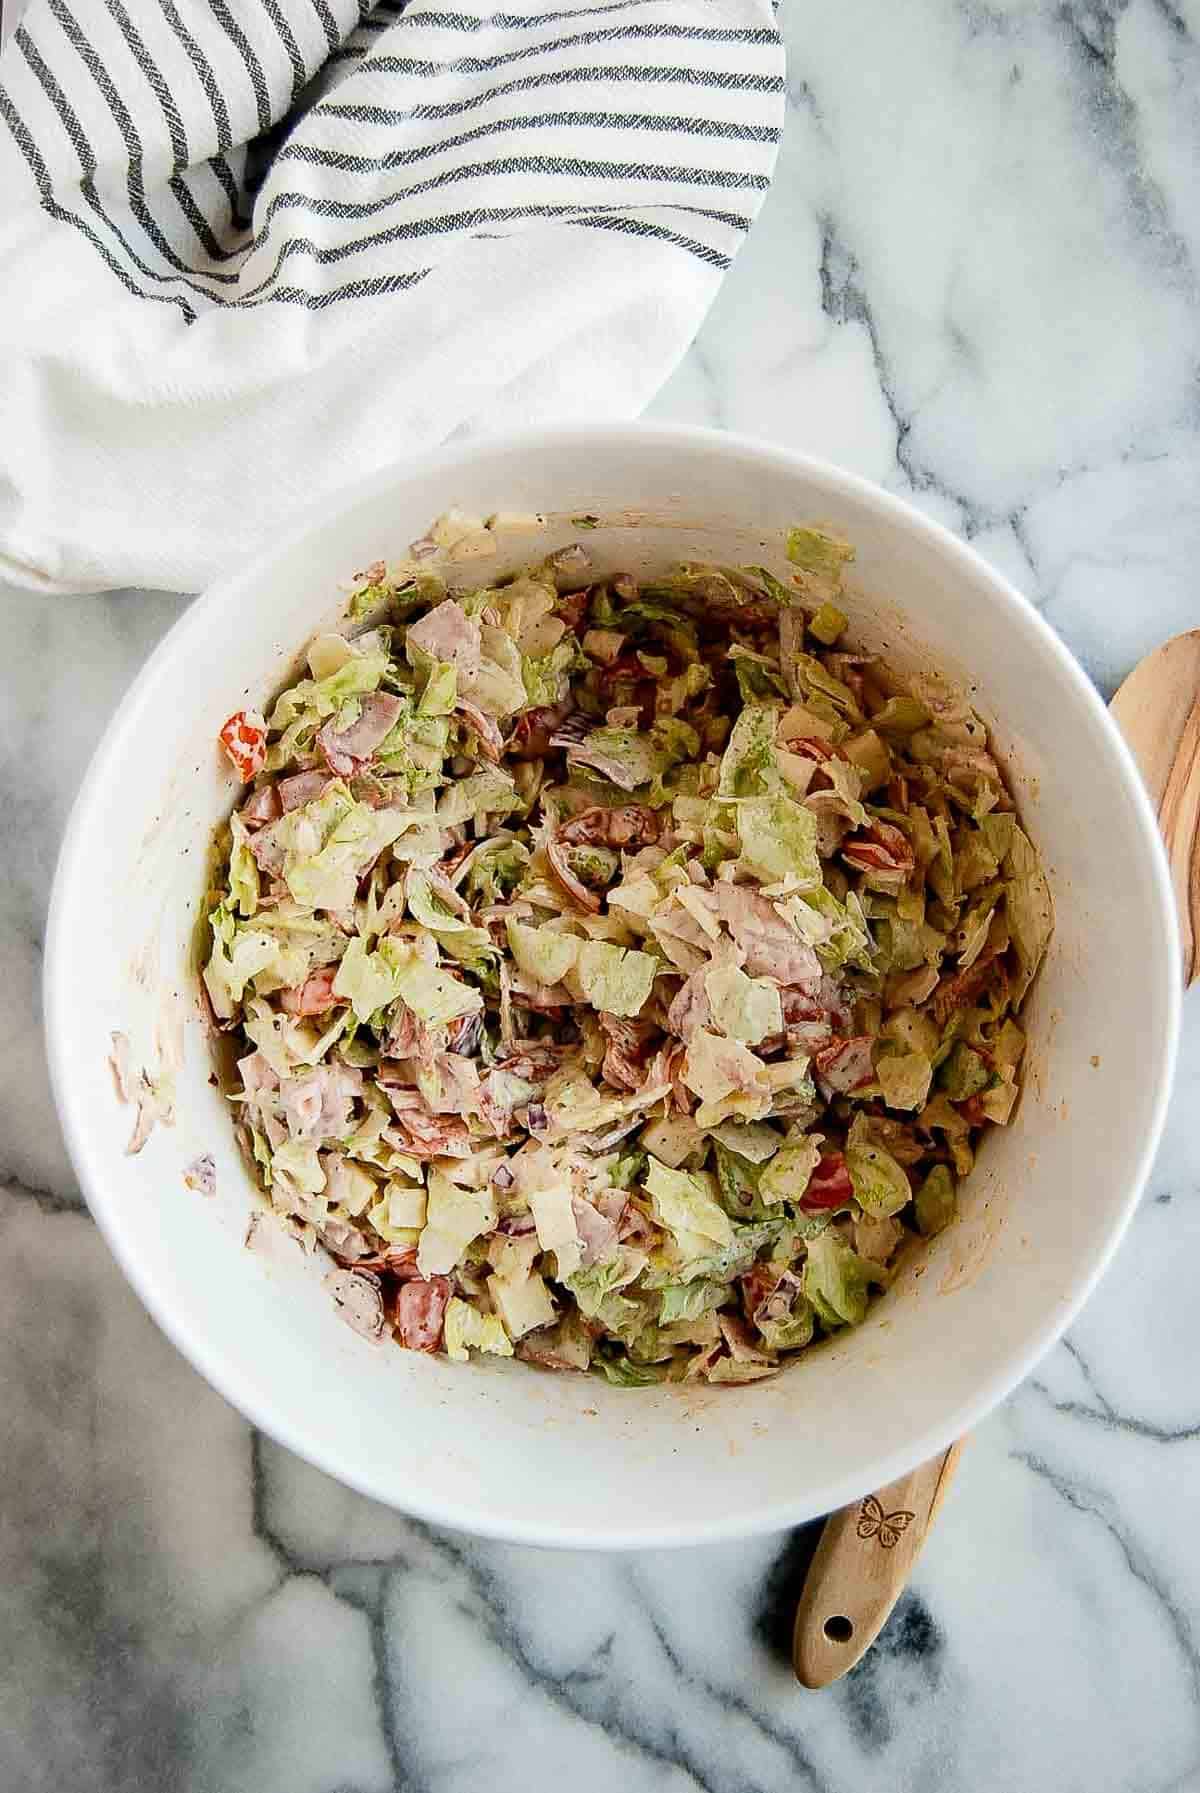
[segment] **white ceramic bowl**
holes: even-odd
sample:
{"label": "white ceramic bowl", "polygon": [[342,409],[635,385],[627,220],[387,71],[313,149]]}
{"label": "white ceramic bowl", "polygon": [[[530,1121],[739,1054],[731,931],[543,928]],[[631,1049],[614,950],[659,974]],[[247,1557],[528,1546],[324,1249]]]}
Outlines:
{"label": "white ceramic bowl", "polygon": [[[562,428],[479,444],[376,479],[338,511],[198,600],[153,655],[115,716],[84,782],[64,842],[51,907],[45,978],[50,1060],[67,1139],[91,1208],[136,1290],[180,1350],[259,1427],[348,1484],[427,1519],[513,1540],[594,1547],[672,1545],[751,1533],[814,1517],[892,1479],[969,1428],[1013,1387],[1064,1329],[1108,1262],[1135,1205],[1159,1138],[1176,1045],[1179,961],[1170,887],[1152,814],[1127,751],[1085,675],[1034,609],[967,547],[900,501],[843,472],[737,437],[674,428]],[[396,556],[453,504],[473,513],[546,511],[547,535],[511,538],[500,564],[514,566],[576,536],[568,518],[594,512],[606,521],[585,540],[601,567],[639,570],[681,557],[775,564],[789,523],[824,519],[857,545],[852,622],[858,638],[904,662],[928,656],[969,685],[1012,775],[1022,816],[1045,858],[1055,895],[1058,930],[1027,1012],[1030,1046],[1025,1092],[1013,1125],[992,1135],[963,1191],[962,1219],[910,1263],[861,1328],[813,1352],[776,1380],[744,1388],[613,1389],[601,1381],[492,1361],[463,1366],[362,1341],[338,1319],[309,1262],[266,1221],[243,1248],[253,1197],[211,1069],[190,963],[208,839],[236,796],[215,737],[227,714],[278,689],[313,632],[337,619],[349,575],[379,557]],[[141,1155],[124,1155],[132,1115],[117,1104],[107,1061],[113,1031],[127,1034],[139,1064],[178,1060],[176,1125],[157,1128]],[[182,1170],[202,1150],[215,1155],[219,1192],[208,1200],[183,1185]]]}

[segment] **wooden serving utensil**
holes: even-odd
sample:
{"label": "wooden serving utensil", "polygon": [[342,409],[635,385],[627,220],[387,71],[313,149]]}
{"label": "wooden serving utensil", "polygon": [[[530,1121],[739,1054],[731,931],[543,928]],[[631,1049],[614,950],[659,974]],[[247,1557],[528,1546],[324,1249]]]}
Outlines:
{"label": "wooden serving utensil", "polygon": [[[830,1685],[856,1664],[874,1642],[906,1585],[947,1491],[965,1441],[961,1440],[891,1485],[828,1517],[801,1592],[793,1635],[793,1664],[798,1680],[811,1690]],[[1140,661],[1118,690],[1109,708],[1134,756],[1156,810],[1169,859],[1180,924],[1185,987],[1200,976],[1200,629],[1174,637]]]}
{"label": "wooden serving utensil", "polygon": [[956,1441],[947,1451],[852,1506],[838,1510],[826,1520],[798,1603],[793,1640],[793,1664],[798,1679],[806,1688],[819,1689],[842,1677],[871,1647],[903,1591],[945,1495],[966,1440]]}
{"label": "wooden serving utensil", "polygon": [[1168,854],[1180,926],[1185,988],[1200,975],[1200,629],[1173,637],[1138,663],[1116,692],[1109,708],[1134,756],[1156,811]]}

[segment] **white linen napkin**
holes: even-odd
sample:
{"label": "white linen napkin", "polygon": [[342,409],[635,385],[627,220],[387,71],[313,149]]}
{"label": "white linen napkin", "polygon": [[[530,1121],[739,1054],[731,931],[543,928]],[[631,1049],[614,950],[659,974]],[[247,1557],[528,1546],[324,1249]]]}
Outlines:
{"label": "white linen napkin", "polygon": [[366,11],[353,0],[33,0],[0,57],[0,577],[47,592],[139,585],[190,591],[317,507],[330,490],[454,435],[552,418],[614,418],[638,413],[686,349],[768,189],[783,117],[783,53],[769,0],[534,0],[530,11],[494,12],[489,0],[385,0]]}

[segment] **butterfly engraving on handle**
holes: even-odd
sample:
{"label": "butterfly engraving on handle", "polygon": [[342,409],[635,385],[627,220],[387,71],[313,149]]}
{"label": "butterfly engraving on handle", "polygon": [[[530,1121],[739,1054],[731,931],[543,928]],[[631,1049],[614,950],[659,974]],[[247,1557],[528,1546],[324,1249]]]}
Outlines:
{"label": "butterfly engraving on handle", "polygon": [[901,1509],[885,1514],[879,1502],[874,1495],[869,1495],[862,1502],[856,1527],[857,1535],[863,1541],[877,1537],[881,1549],[892,1549],[914,1517],[913,1511]]}

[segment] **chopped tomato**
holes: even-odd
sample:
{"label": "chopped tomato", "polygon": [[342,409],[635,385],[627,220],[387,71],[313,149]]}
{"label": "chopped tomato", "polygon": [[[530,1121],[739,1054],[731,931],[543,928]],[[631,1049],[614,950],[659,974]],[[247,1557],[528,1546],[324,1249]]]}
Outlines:
{"label": "chopped tomato", "polygon": [[845,1205],[853,1196],[853,1187],[842,1153],[831,1153],[822,1157],[812,1174],[799,1204],[802,1210],[812,1212],[836,1208]]}
{"label": "chopped tomato", "polygon": [[432,1352],[438,1351],[442,1336],[444,1315],[451,1292],[451,1283],[444,1275],[405,1281],[399,1289],[396,1302],[396,1329],[399,1342],[408,1349]]}
{"label": "chopped tomato", "polygon": [[219,734],[221,745],[241,780],[246,783],[253,778],[264,768],[267,749],[267,733],[265,720],[258,711],[248,710],[234,713],[224,724]]}

